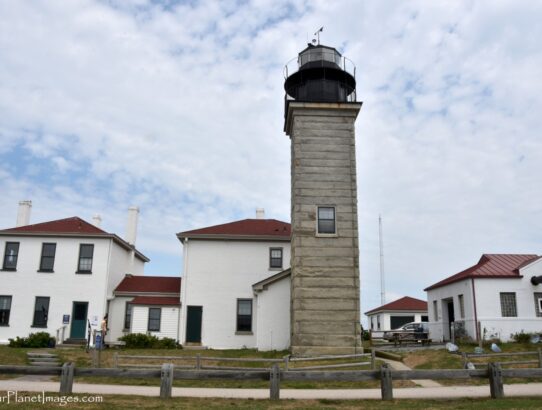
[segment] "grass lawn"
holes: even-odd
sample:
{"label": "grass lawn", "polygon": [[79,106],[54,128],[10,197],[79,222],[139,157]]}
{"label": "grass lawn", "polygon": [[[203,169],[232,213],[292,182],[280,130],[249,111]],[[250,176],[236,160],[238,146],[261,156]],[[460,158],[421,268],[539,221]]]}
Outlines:
{"label": "grass lawn", "polygon": [[[540,398],[511,398],[495,400],[487,399],[433,400],[397,400],[385,402],[378,400],[284,400],[273,402],[266,400],[249,400],[225,399],[175,398],[167,400],[162,400],[158,398],[108,395],[103,397],[103,403],[70,403],[62,407],[57,404],[58,408],[111,409],[131,409],[135,408],[148,409],[231,409],[235,408],[256,410],[273,409],[361,409],[388,409],[392,407],[396,409],[528,409],[540,409]],[[8,406],[23,409],[34,409],[39,405],[31,403],[12,403]],[[25,396],[31,397],[36,393],[20,393],[20,397]],[[0,399],[6,396],[6,392],[0,392]],[[72,397],[81,399],[83,395],[75,395]],[[0,401],[0,407],[9,407]],[[48,394],[47,397],[59,397],[56,395]],[[52,404],[46,407],[51,408]]]}
{"label": "grass lawn", "polygon": [[[449,353],[445,348],[440,350],[431,350],[417,351],[404,354],[403,361],[406,365],[414,369],[462,369],[462,359],[460,354]],[[504,353],[523,352],[527,351],[531,352],[542,346],[530,344],[510,343],[502,343],[498,345]],[[493,362],[506,363],[507,361],[522,360],[537,360],[537,356],[525,356],[499,357],[492,358],[490,357],[470,360],[474,363],[484,363]],[[487,379],[472,379],[470,380],[439,380],[438,382],[444,385],[481,385],[489,383]],[[529,379],[505,379],[504,383],[518,383],[541,382],[542,380],[533,378]],[[474,348],[478,345],[469,344],[459,345],[461,352],[474,353]],[[489,346],[484,346],[484,353],[492,354],[492,352]],[[537,365],[514,365],[514,367],[537,367]],[[482,370],[483,366],[477,368]],[[508,368],[508,366],[503,366],[503,368]]]}

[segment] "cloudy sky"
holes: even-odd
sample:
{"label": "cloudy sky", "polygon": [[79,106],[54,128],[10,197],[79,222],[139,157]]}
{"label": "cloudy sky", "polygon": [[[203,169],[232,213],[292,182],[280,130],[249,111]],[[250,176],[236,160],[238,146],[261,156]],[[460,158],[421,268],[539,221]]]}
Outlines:
{"label": "cloudy sky", "polygon": [[542,3],[538,1],[402,1],[256,0],[252,1],[84,0],[35,2],[0,0],[0,228],[14,226],[19,199],[33,200],[32,223],[77,215],[90,221],[93,214],[101,213],[104,229],[124,236],[127,208],[132,204],[141,207],[138,247],[152,259],[145,272],[156,276],[181,274],[181,246],[175,232],[254,216],[255,207],[265,207],[267,217],[289,221],[289,140],[283,133],[283,65],[298,54],[318,27],[324,26],[321,42],[336,47],[357,65],[358,97],[364,104],[356,123],[357,143],[362,311],[380,305],[378,214],[383,216],[387,301],[403,295],[425,298],[423,288],[476,262],[482,253],[541,253],[542,205],[542,74]]}

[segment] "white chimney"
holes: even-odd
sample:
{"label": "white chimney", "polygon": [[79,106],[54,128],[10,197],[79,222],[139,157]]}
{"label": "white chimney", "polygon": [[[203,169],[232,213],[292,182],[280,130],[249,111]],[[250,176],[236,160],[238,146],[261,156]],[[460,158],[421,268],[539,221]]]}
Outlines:
{"label": "white chimney", "polygon": [[95,214],[92,219],[93,225],[99,228],[101,227],[102,218],[101,217],[99,214]]}
{"label": "white chimney", "polygon": [[265,219],[265,212],[264,208],[257,208],[256,211],[256,219]]}
{"label": "white chimney", "polygon": [[126,231],[125,240],[130,244],[134,246],[136,241],[139,210],[139,207],[131,206],[128,210],[128,218]]}
{"label": "white chimney", "polygon": [[28,225],[30,221],[30,216],[32,204],[32,201],[28,200],[24,200],[19,202],[18,212],[16,226],[19,227]]}

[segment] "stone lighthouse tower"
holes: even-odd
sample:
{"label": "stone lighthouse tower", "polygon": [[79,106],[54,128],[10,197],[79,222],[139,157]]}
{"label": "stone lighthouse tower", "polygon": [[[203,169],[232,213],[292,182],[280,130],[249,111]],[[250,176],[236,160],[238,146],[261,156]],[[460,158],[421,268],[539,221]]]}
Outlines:
{"label": "stone lighthouse tower", "polygon": [[291,254],[291,347],[293,354],[302,355],[334,353],[353,353],[360,351],[360,306],[355,139],[354,123],[362,105],[356,101],[355,67],[333,47],[309,44],[285,70],[285,132],[291,139],[291,219],[292,225]]}

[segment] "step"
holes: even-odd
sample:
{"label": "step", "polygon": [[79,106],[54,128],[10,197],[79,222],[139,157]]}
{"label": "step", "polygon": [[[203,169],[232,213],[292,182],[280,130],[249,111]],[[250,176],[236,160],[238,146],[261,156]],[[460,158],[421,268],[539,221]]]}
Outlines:
{"label": "step", "polygon": [[69,338],[69,339],[64,340],[63,344],[76,345],[85,345],[87,344],[87,340],[85,339],[73,339]]}
{"label": "step", "polygon": [[56,358],[57,356],[56,354],[46,353],[36,353],[30,352],[26,355],[30,358]]}
{"label": "step", "polygon": [[58,361],[58,357],[56,356],[54,357],[30,357],[28,358],[30,362],[56,362]]}
{"label": "step", "polygon": [[46,367],[54,367],[61,366],[60,362],[56,361],[58,362],[33,362],[32,361],[31,366]]}

